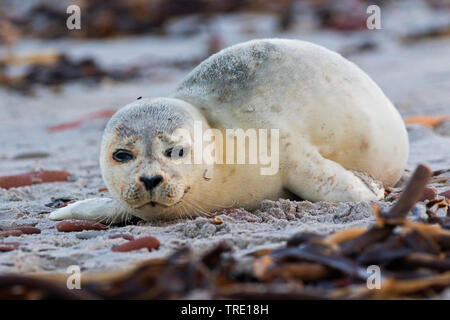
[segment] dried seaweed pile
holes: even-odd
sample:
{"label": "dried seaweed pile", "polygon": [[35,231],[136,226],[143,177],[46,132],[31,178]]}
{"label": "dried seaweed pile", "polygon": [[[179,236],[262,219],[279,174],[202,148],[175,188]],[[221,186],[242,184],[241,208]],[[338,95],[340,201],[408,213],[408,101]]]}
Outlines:
{"label": "dried seaweed pile", "polygon": [[[108,2],[92,0],[75,2],[80,6],[83,17],[83,28],[74,33],[64,27],[68,16],[64,4],[57,6],[43,2],[32,6],[31,9],[20,15],[11,15],[5,10],[0,10],[0,17],[6,21],[4,26],[9,28],[2,33],[8,33],[4,37],[9,40],[24,34],[31,34],[36,37],[45,38],[73,37],[84,38],[100,38],[152,32],[163,33],[165,23],[172,18],[179,16],[194,14],[203,14],[207,20],[209,15],[231,12],[244,11],[272,12],[279,13],[285,11],[293,1],[287,0],[275,2],[267,0],[188,0],[113,0]],[[0,31],[0,41],[2,35]]]}
{"label": "dried seaweed pile", "polygon": [[[429,201],[428,222],[414,221],[406,217],[422,195],[431,174],[429,167],[420,165],[396,203],[387,213],[374,206],[373,210],[377,221],[371,228],[353,228],[334,233],[326,237],[309,233],[301,233],[292,237],[283,248],[259,250],[238,259],[232,257],[230,248],[224,242],[200,257],[195,257],[191,250],[183,248],[167,258],[150,260],[134,270],[98,276],[91,276],[83,280],[82,290],[68,290],[59,284],[65,284],[65,278],[32,278],[17,276],[0,276],[0,298],[39,298],[168,299],[188,298],[265,299],[355,299],[435,298],[450,285],[450,231],[442,226],[448,226],[449,214],[449,200]],[[374,265],[381,269],[381,288],[368,289],[367,281],[372,274],[367,268]],[[432,207],[440,207],[447,210],[447,217],[436,218]]]}
{"label": "dried seaweed pile", "polygon": [[[44,54],[39,54],[22,57],[11,56],[0,60],[0,86],[5,86],[6,88],[18,90],[25,93],[30,92],[33,85],[40,84],[53,86],[57,85],[61,85],[67,82],[80,80],[91,83],[97,83],[104,79],[119,81],[128,80],[137,76],[137,70],[130,68],[123,70],[107,70],[102,67],[91,58],[85,58],[78,60],[69,57],[63,54],[55,53],[46,53]],[[26,66],[25,70],[21,74],[10,76],[8,70],[11,68]]]}
{"label": "dried seaweed pile", "polygon": [[[19,14],[11,14],[8,10],[0,8],[0,22],[2,21],[0,33],[0,42],[11,43],[26,35],[42,38],[58,38],[65,37],[88,38],[97,38],[114,37],[135,34],[153,33],[164,34],[166,30],[167,22],[176,17],[196,14],[201,16],[197,23],[208,24],[208,20],[217,14],[223,14],[241,12],[271,13],[278,16],[278,29],[283,30],[288,30],[296,20],[296,12],[311,10],[320,27],[329,28],[337,30],[358,30],[366,28],[366,7],[373,2],[365,0],[307,0],[280,0],[276,1],[266,0],[130,0],[112,0],[108,2],[93,0],[74,2],[81,7],[83,28],[74,32],[64,27],[68,16],[66,12],[65,2],[56,5],[38,1],[27,10],[21,10]],[[435,8],[445,8],[445,4],[436,3],[436,1],[427,0]],[[438,36],[442,31],[434,28],[433,35]]]}

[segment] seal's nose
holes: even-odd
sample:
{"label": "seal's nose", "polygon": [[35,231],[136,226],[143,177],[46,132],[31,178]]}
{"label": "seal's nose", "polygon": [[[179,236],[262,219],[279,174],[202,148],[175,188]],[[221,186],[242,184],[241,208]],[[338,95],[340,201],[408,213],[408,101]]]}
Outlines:
{"label": "seal's nose", "polygon": [[139,179],[144,185],[147,191],[150,191],[156,187],[163,182],[163,178],[161,175],[157,175],[150,178],[149,178],[145,176],[141,176]]}

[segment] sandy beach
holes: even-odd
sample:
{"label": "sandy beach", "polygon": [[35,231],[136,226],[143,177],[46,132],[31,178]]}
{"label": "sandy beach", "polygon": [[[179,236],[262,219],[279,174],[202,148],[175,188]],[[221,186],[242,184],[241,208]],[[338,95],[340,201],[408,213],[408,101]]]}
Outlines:
{"label": "sandy beach", "polygon": [[[0,176],[40,170],[65,170],[71,174],[69,181],[41,184],[0,190],[0,230],[20,226],[34,226],[41,230],[40,234],[12,236],[0,240],[20,243],[19,249],[0,253],[0,273],[15,272],[22,273],[65,272],[68,266],[79,265],[84,272],[93,273],[127,268],[147,259],[165,256],[186,245],[200,254],[223,240],[232,246],[234,255],[241,256],[255,249],[281,246],[292,235],[300,231],[308,231],[326,234],[354,226],[368,226],[374,222],[370,203],[333,203],[283,200],[262,202],[258,210],[250,212],[237,208],[220,212],[223,223],[215,225],[206,217],[170,222],[120,226],[112,226],[106,231],[58,232],[55,227],[57,223],[48,219],[48,214],[55,209],[50,205],[55,199],[80,200],[95,197],[109,197],[101,177],[98,159],[102,132],[108,118],[86,120],[76,127],[52,132],[49,127],[74,121],[102,110],[115,110],[140,97],[156,97],[170,94],[193,66],[176,67],[177,58],[192,61],[205,58],[208,54],[208,35],[203,33],[186,37],[176,32],[190,22],[179,18],[172,25],[173,34],[163,37],[155,35],[129,37],[105,40],[72,40],[66,39],[41,41],[25,39],[8,48],[0,48],[0,55],[19,55],[47,52],[63,52],[73,58],[89,56],[106,68],[146,65],[147,77],[123,82],[103,81],[99,84],[71,83],[55,88],[37,86],[33,95],[25,95],[0,88]],[[333,31],[315,31],[302,34],[274,31],[272,15],[234,14],[214,19],[213,27],[221,31],[222,48],[252,38],[274,37],[295,38],[314,42],[339,52],[358,65],[374,79],[392,101],[404,118],[417,115],[450,115],[450,58],[450,42],[448,38],[432,38],[410,43],[401,42],[402,26],[407,20],[400,9],[393,7],[383,16],[384,30],[357,32],[347,35]],[[450,120],[435,127],[413,124],[407,125],[410,142],[410,153],[407,169],[412,170],[420,163],[428,164],[433,170],[450,170],[450,165]],[[150,252],[145,249],[126,253],[110,251],[113,247],[128,241],[120,238],[110,239],[113,234],[129,234],[135,237],[153,236],[160,240],[160,249]],[[450,171],[446,171],[429,185],[441,192],[450,190]],[[381,208],[388,208],[394,202],[387,200],[377,202]],[[440,19],[430,14],[426,23],[439,23]],[[423,26],[410,27],[409,32],[414,33]],[[417,203],[417,211],[425,210],[422,203]],[[364,49],[369,41],[371,49]],[[21,72],[19,67],[13,72]]]}

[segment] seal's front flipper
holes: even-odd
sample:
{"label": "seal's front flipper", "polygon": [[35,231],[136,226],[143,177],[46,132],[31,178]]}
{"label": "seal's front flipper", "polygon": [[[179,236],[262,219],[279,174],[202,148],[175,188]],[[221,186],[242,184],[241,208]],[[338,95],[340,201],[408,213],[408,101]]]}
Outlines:
{"label": "seal's front flipper", "polygon": [[367,174],[357,172],[346,169],[338,163],[325,158],[319,153],[315,147],[311,146],[304,151],[305,156],[300,159],[291,159],[290,162],[294,164],[287,169],[286,180],[286,185],[287,189],[304,199],[315,201],[329,201],[333,202],[350,201],[360,201],[379,200],[384,198],[384,189],[381,183],[378,182]]}
{"label": "seal's front flipper", "polygon": [[94,198],[80,201],[70,204],[65,207],[58,209],[50,213],[49,219],[54,220],[74,219],[85,220],[90,220],[110,224],[121,223],[131,218],[131,215],[118,203],[114,200],[110,198]]}

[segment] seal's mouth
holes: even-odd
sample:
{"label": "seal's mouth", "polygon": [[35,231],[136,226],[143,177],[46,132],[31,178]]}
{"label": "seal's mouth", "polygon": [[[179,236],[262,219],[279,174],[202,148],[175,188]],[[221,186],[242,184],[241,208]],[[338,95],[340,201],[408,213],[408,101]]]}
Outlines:
{"label": "seal's mouth", "polygon": [[188,192],[191,189],[189,185],[184,191],[184,193],[182,197],[176,202],[172,204],[168,205],[159,202],[153,201],[151,201],[137,207],[134,209],[140,209],[147,206],[153,207],[157,207],[158,206],[163,208],[167,208],[172,207],[182,202],[182,201],[184,197]]}
{"label": "seal's mouth", "polygon": [[136,207],[136,209],[139,209],[148,206],[155,207],[160,206],[158,207],[168,208],[174,206],[178,204],[183,200],[181,198],[180,200],[173,204],[168,205],[153,201],[148,202],[140,206]]}

